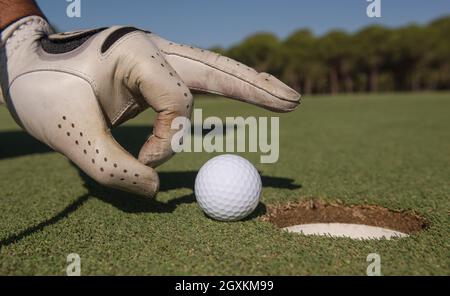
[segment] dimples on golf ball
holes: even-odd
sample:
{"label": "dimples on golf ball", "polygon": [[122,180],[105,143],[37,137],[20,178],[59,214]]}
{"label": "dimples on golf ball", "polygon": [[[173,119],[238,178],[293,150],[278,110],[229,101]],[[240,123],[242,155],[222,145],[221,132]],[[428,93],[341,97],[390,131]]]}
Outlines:
{"label": "dimples on golf ball", "polygon": [[224,221],[236,221],[244,218],[254,211],[259,202],[262,185],[260,175],[254,166],[247,160],[239,156],[226,154],[211,159],[203,165],[198,174],[195,181],[195,191],[197,202],[207,215],[214,219]]}

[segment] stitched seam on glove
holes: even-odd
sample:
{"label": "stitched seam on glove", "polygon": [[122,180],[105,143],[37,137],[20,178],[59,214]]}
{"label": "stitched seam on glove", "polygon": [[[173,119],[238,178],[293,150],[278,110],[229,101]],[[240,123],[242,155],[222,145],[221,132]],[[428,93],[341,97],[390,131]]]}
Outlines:
{"label": "stitched seam on glove", "polygon": [[138,36],[140,34],[145,34],[144,32],[140,31],[136,31],[131,33],[130,33],[123,37],[119,40],[104,53],[102,55],[101,51],[101,47],[99,47],[98,52],[100,56],[100,61],[108,59],[110,55],[114,52],[116,48],[124,42],[130,39],[131,38]]}
{"label": "stitched seam on glove", "polygon": [[95,96],[98,102],[98,95],[96,91],[96,86],[95,82],[91,79],[90,80],[89,76],[82,72],[77,71],[72,69],[68,69],[60,68],[62,69],[54,68],[47,68],[45,69],[36,69],[27,71],[20,74],[15,77],[11,80],[7,90],[8,91],[16,79],[23,76],[31,73],[40,72],[58,72],[67,74],[72,75],[79,78],[84,80],[89,84],[90,84]]}
{"label": "stitched seam on glove", "polygon": [[[0,46],[3,46],[13,41],[17,37],[18,33],[16,33],[22,31],[26,26],[30,26],[36,24],[41,25],[41,28],[36,28],[36,32],[39,31],[46,34],[50,34],[52,32],[52,28],[51,28],[46,20],[39,16],[28,16],[18,20],[11,24],[7,27],[0,31]],[[25,40],[20,40],[23,41]]]}
{"label": "stitched seam on glove", "polygon": [[[100,60],[101,61],[107,60],[121,44],[132,38],[133,38],[141,34],[145,34],[145,33],[139,30],[138,31],[134,31],[130,33],[129,33],[114,43],[106,52],[102,54],[101,52],[101,48],[99,48]],[[117,123],[121,116],[123,116],[129,108],[131,108],[136,101],[133,99],[129,99],[129,100],[125,102],[119,111],[114,115],[113,119],[111,119],[111,124],[114,125]]]}
{"label": "stitched seam on glove", "polygon": [[[214,94],[223,96],[234,99],[238,99],[237,100],[246,102],[262,106],[265,106],[261,103],[262,104],[258,104],[257,102],[251,102],[243,97],[235,96],[231,96],[228,94],[227,94],[217,91],[209,89],[206,89],[198,87],[191,87],[192,90],[194,90],[211,93]],[[292,108],[286,109],[287,110],[294,110],[298,107],[297,106]],[[300,105],[302,101],[300,100],[297,102],[299,106]],[[287,101],[290,102],[292,101]]]}
{"label": "stitched seam on glove", "polygon": [[190,60],[195,61],[202,64],[217,70],[221,72],[236,78],[246,83],[251,85],[256,88],[261,90],[281,100],[293,103],[297,102],[285,99],[251,82],[243,78],[228,72],[205,62],[188,56],[176,53],[170,53],[163,50],[161,51],[167,55],[169,55],[178,56]]}
{"label": "stitched seam on glove", "polygon": [[117,113],[113,118],[111,121],[111,124],[114,125],[115,125],[118,120],[125,114],[127,110],[133,106],[135,102],[133,99],[129,99]]}

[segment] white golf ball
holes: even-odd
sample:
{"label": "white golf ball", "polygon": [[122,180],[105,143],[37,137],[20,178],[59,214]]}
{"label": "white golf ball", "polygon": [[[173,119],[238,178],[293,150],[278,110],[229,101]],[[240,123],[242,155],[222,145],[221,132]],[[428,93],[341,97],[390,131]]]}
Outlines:
{"label": "white golf ball", "polygon": [[262,186],[261,178],[257,170],[248,160],[236,155],[225,154],[211,159],[202,166],[195,180],[195,193],[197,201],[199,205],[207,215],[214,219],[222,221],[235,221],[243,219],[253,212],[259,203]]}

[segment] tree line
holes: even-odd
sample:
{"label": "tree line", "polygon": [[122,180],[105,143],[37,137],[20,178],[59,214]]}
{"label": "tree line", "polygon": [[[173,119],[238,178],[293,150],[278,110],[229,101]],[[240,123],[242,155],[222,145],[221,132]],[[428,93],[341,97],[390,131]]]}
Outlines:
{"label": "tree line", "polygon": [[321,93],[397,91],[441,90],[450,89],[450,15],[436,20],[424,26],[414,24],[398,28],[390,28],[379,25],[368,26],[353,34],[337,30],[329,32],[322,36],[315,36],[309,29],[300,29],[282,41],[272,33],[259,33],[248,37],[240,43],[228,49],[214,48],[212,50],[231,57],[260,71],[271,73],[302,93]]}

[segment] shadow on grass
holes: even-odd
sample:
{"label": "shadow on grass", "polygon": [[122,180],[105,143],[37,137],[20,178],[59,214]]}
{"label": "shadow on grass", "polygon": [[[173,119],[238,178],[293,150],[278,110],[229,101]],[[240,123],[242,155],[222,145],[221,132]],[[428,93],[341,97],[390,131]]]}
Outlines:
{"label": "shadow on grass", "polygon": [[16,243],[25,238],[38,232],[43,230],[45,227],[53,225],[57,223],[63,219],[68,217],[72,213],[74,212],[86,202],[90,198],[89,194],[84,194],[78,198],[63,210],[51,218],[40,223],[34,226],[28,228],[16,234],[11,235],[4,239],[0,240],[0,248]]}
{"label": "shadow on grass", "polygon": [[[186,188],[193,190],[196,176],[197,176],[198,171],[182,171],[178,172],[159,172],[160,180],[161,180],[160,191],[168,191],[173,189]],[[300,189],[302,186],[298,184],[295,184],[295,180],[288,178],[267,176],[261,175],[262,183],[264,188],[272,188],[287,189],[291,190]]]}
{"label": "shadow on grass", "polygon": [[[83,181],[88,193],[82,195],[60,212],[51,218],[4,239],[0,240],[0,248],[16,243],[25,238],[44,229],[44,228],[55,224],[67,217],[87,202],[89,198],[95,198],[112,205],[119,210],[128,213],[172,213],[180,204],[189,204],[195,202],[195,197],[193,193],[169,200],[168,202],[161,202],[153,198],[146,198],[129,193],[103,187],[98,184],[74,165]],[[36,140],[24,132],[0,132],[0,143],[6,143],[0,146],[0,159],[23,156],[32,154],[53,152],[50,148]],[[136,156],[141,146],[151,131],[151,127],[139,126],[130,126],[126,127],[119,127],[114,131],[114,135],[117,141],[127,150],[132,154]],[[178,172],[159,172],[161,185],[160,192],[165,192],[176,189],[185,188],[193,190],[195,179],[197,172],[193,171],[182,171]],[[303,186],[295,184],[293,179],[278,177],[262,176],[263,187],[267,187],[293,190],[301,188]],[[255,211],[248,217],[244,220],[251,220],[266,213],[266,206],[260,203]]]}
{"label": "shadow on grass", "polygon": [[[54,152],[51,148],[35,139],[23,131],[7,131],[3,132],[0,132],[0,144],[0,160],[10,158],[30,155],[35,154],[49,153]],[[152,127],[140,126],[131,126],[129,127],[119,127],[113,131],[114,136],[119,143],[134,156],[138,155],[140,147],[144,144],[146,137],[152,132]]]}
{"label": "shadow on grass", "polygon": [[105,187],[99,184],[75,166],[74,166],[77,170],[84,183],[84,187],[88,190],[88,195],[98,199],[113,206],[119,210],[128,213],[170,213],[174,211],[178,205],[191,203],[195,202],[195,198],[193,194],[186,195],[172,199],[167,202],[161,202],[154,198],[148,198],[130,193]]}
{"label": "shadow on grass", "polygon": [[[4,132],[0,132],[0,144],[0,160],[15,157],[25,156],[27,155],[54,152],[51,148],[35,139],[23,131],[6,131]],[[116,128],[112,131],[114,138],[130,153],[137,158],[140,149],[152,131],[153,127],[150,125],[148,126],[124,126]],[[203,129],[202,132],[204,136],[206,134],[212,129]]]}
{"label": "shadow on grass", "polygon": [[[163,202],[158,201],[154,198],[146,198],[130,193],[112,189],[101,186],[80,170],[78,169],[81,178],[83,179],[85,188],[88,190],[90,195],[112,205],[123,212],[130,213],[170,213],[174,211],[178,205],[191,203],[195,202],[195,198],[194,194],[190,194]],[[160,192],[166,192],[171,190],[184,188],[193,190],[195,179],[197,172],[191,171],[184,172],[159,172],[161,185]],[[301,188],[301,185],[294,184],[292,179],[276,177],[262,176],[262,182],[264,188],[268,187],[293,190]]]}
{"label": "shadow on grass", "polygon": [[0,160],[10,158],[30,155],[35,154],[47,153],[52,152],[51,148],[43,144],[26,133],[21,131],[9,131],[5,132],[0,132]]}

